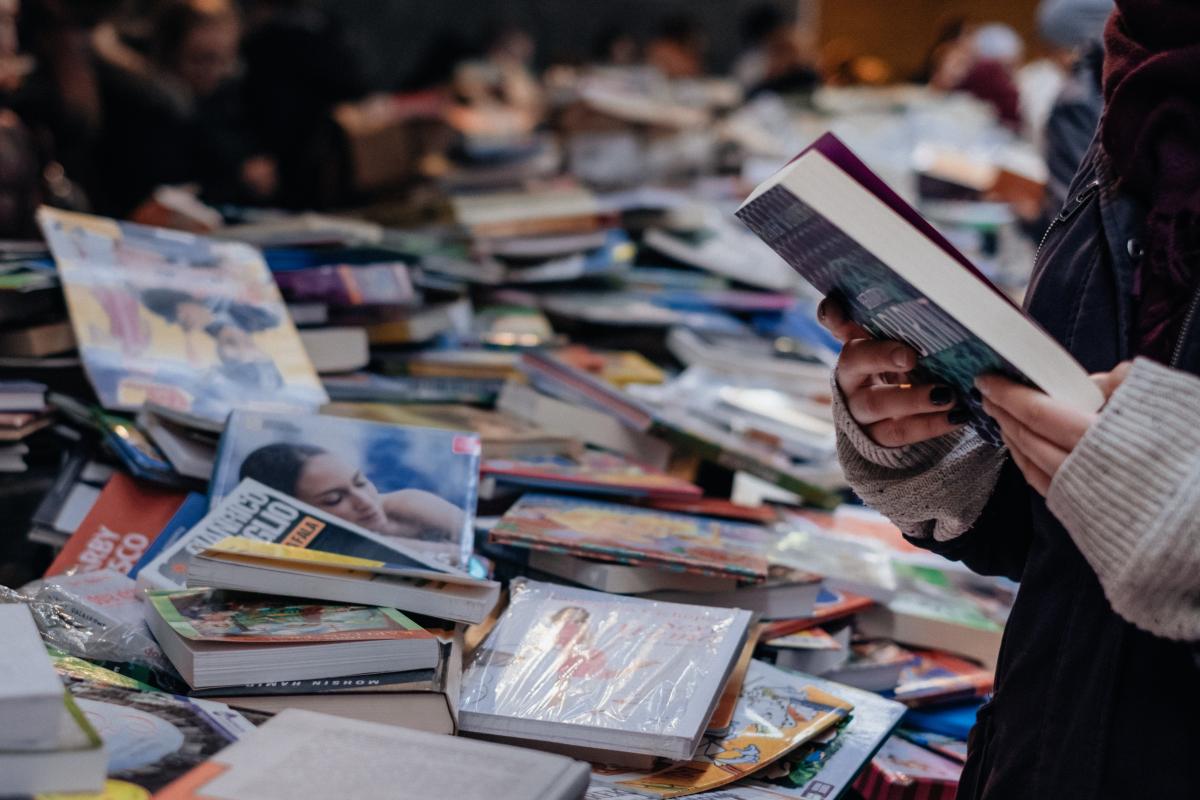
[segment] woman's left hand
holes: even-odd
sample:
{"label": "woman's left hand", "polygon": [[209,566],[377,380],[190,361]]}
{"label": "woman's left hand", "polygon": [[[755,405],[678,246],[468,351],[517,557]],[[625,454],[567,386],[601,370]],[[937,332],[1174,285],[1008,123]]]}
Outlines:
{"label": "woman's left hand", "polygon": [[[1005,442],[1015,462],[1030,485],[1043,496],[1047,495],[1052,479],[1099,414],[1080,412],[1049,397],[1041,391],[992,374],[978,378],[975,385],[984,397],[983,408],[999,425]],[[1091,376],[1108,399],[1125,378],[1131,365],[1126,361],[1110,372]]]}

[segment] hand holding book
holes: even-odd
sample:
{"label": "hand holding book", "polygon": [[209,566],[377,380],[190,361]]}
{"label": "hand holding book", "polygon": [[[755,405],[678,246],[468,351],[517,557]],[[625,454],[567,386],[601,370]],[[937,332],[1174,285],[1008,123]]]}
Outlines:
{"label": "hand holding book", "polygon": [[[1056,473],[1096,419],[1099,414],[1082,412],[1037,390],[995,375],[978,378],[975,385],[983,396],[983,408],[999,425],[1003,439],[1010,453],[1031,487],[1045,497]],[[1092,377],[1107,401],[1126,378],[1132,362],[1124,362],[1110,372],[1096,374]]]}
{"label": "hand holding book", "polygon": [[861,326],[851,320],[837,299],[831,296],[823,300],[818,310],[819,321],[844,344],[836,371],[838,385],[845,397],[850,414],[876,444],[886,447],[896,447],[918,443],[944,435],[962,427],[969,418],[965,411],[951,407],[957,398],[954,390],[946,385],[921,382],[910,373],[917,366],[917,353],[910,347],[897,341],[876,339]]}

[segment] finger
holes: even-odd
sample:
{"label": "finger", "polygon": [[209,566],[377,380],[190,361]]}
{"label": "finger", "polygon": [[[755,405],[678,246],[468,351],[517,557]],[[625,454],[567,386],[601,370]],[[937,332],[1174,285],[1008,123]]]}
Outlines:
{"label": "finger", "polygon": [[872,338],[868,331],[850,319],[841,303],[832,297],[825,297],[817,307],[817,319],[835,338],[844,343],[854,339],[863,339]]}
{"label": "finger", "polygon": [[957,399],[954,391],[950,387],[941,385],[871,385],[861,387],[848,395],[847,400],[849,413],[861,425],[868,425],[887,419],[907,417],[947,410]]}
{"label": "finger", "polygon": [[1092,376],[1092,379],[1101,390],[1106,400],[1111,397],[1116,390],[1125,380],[1132,366],[1132,362],[1127,361],[1120,364],[1110,372],[1096,374]]}
{"label": "finger", "polygon": [[917,358],[916,352],[906,345],[890,340],[855,339],[846,343],[839,358],[838,371],[838,381],[843,391],[849,392],[863,385],[873,375],[881,373],[907,372],[915,367]]}
{"label": "finger", "polygon": [[1032,488],[1044,497],[1049,493],[1050,478],[1042,472],[1011,442],[1006,437],[1002,437],[1016,465]]}
{"label": "finger", "polygon": [[1039,390],[1024,386],[1002,377],[990,375],[977,378],[976,386],[985,398],[1035,433],[1069,451],[1075,446],[1094,420],[1094,415],[1082,413],[1050,398]]}
{"label": "finger", "polygon": [[925,441],[945,435],[962,427],[964,423],[951,423],[948,414],[943,412],[883,420],[872,425],[866,426],[865,430],[870,438],[877,444],[884,447],[900,447]]}
{"label": "finger", "polygon": [[1000,425],[1003,436],[1020,450],[1022,454],[1042,472],[1051,477],[1055,475],[1070,453],[1038,435],[1006,412],[985,400],[984,409]]}

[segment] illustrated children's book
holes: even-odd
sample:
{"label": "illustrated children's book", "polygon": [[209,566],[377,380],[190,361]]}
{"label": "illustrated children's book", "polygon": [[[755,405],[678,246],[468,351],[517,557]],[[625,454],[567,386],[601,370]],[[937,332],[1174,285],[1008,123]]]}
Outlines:
{"label": "illustrated children's book", "polygon": [[148,401],[219,420],[234,406],[285,409],[312,409],[328,401],[260,253],[248,246],[43,207],[38,213],[42,231],[55,257],[84,366],[104,408],[135,411]]}
{"label": "illustrated children's book", "polygon": [[519,459],[490,458],[481,464],[481,473],[503,483],[537,488],[595,494],[617,495],[653,499],[696,499],[702,496],[702,489],[691,482],[636,463],[616,454],[589,449],[577,457],[555,456]]}
{"label": "illustrated children's book", "polygon": [[746,637],[750,612],[655,602],[518,579],[511,584],[509,607],[474,654],[465,673],[460,716],[461,729],[477,734],[526,740],[533,746],[558,745],[619,755],[641,754],[679,760],[690,759],[701,739]]}
{"label": "illustrated children's book", "polygon": [[962,765],[910,742],[898,736],[894,735],[886,741],[865,772],[856,780],[854,787],[868,800],[948,800],[955,796],[962,770]]}
{"label": "illustrated children's book", "polygon": [[750,581],[764,581],[769,569],[765,554],[769,532],[758,526],[560,496],[528,494],[520,499],[490,532],[492,542],[553,551],[576,556],[734,577]]}
{"label": "illustrated children's book", "polygon": [[756,772],[843,720],[852,710],[851,704],[808,684],[803,677],[784,672],[759,661],[753,661],[750,666],[730,731],[726,736],[706,739],[694,759],[637,778],[621,780],[618,785],[625,786],[652,797],[673,798],[718,788]]}
{"label": "illustrated children's book", "polygon": [[287,415],[237,411],[231,415],[220,445],[209,494],[214,505],[231,492],[241,479],[251,478],[311,506],[387,538],[393,538],[454,563],[466,563],[473,543],[472,521],[477,498],[480,439],[475,433],[412,427],[318,415]]}

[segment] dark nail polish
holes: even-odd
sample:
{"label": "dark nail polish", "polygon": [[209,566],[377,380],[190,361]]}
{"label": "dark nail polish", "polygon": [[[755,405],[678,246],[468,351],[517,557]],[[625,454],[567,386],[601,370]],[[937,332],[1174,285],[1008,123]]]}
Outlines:
{"label": "dark nail polish", "polygon": [[970,391],[970,396],[974,401],[978,403],[982,403],[983,397],[980,391],[973,387]]}
{"label": "dark nail polish", "polygon": [[970,412],[965,408],[955,408],[948,413],[947,417],[950,424],[955,425],[960,425],[968,422],[971,418]]}
{"label": "dark nail polish", "polygon": [[828,299],[823,299],[818,305],[816,310],[817,318],[818,320],[823,322],[825,320],[827,313],[827,309]]}
{"label": "dark nail polish", "polygon": [[954,390],[947,386],[935,386],[930,390],[929,397],[931,403],[936,406],[944,406],[949,405],[954,402],[955,396]]}

